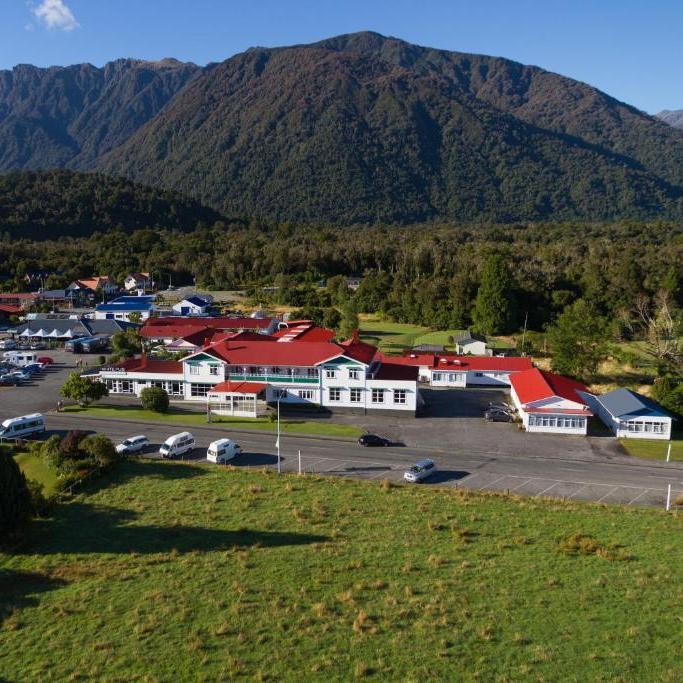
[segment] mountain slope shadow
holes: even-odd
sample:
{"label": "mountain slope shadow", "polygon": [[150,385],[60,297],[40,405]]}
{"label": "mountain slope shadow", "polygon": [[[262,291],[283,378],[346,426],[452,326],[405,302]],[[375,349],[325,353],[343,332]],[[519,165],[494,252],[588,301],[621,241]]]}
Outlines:
{"label": "mountain slope shadow", "polygon": [[210,551],[249,546],[272,547],[300,545],[325,541],[327,536],[289,532],[274,532],[240,528],[234,530],[176,525],[171,526],[147,525],[136,525],[137,514],[133,511],[75,502],[63,507],[54,519],[35,523],[31,541],[16,550],[17,554],[34,555],[104,553],[135,553],[142,554],[170,552]]}

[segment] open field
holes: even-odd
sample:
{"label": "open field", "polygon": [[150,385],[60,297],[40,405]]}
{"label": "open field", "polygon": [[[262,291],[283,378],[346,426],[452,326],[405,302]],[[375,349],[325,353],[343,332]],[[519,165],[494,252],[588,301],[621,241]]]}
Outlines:
{"label": "open field", "polygon": [[0,670],[8,680],[250,680],[514,680],[571,680],[678,681],[683,675],[679,605],[683,597],[683,517],[660,512],[377,484],[343,479],[304,478],[177,463],[126,462],[109,483],[60,507],[52,520],[36,523],[24,547],[0,557],[3,631]]}
{"label": "open field", "polygon": [[[640,439],[627,439],[621,438],[619,442],[626,452],[630,455],[640,458],[665,461],[669,441],[663,441]],[[683,461],[683,438],[680,434],[675,436],[671,442],[671,461]]]}
{"label": "open field", "polygon": [[[76,405],[72,405],[64,407],[64,412],[91,417],[110,417],[133,420],[166,422],[181,425],[207,425],[206,413],[171,407],[167,413],[158,413],[140,408],[127,406],[90,405],[86,408]],[[344,437],[357,437],[364,433],[362,429],[351,425],[331,423],[323,420],[317,421],[310,421],[287,418],[281,420],[281,432]],[[276,432],[276,423],[267,418],[247,418],[213,415],[211,424],[224,424],[234,428]]]}
{"label": "open field", "polygon": [[54,491],[57,481],[57,476],[54,470],[49,467],[40,457],[27,453],[20,453],[14,456],[26,478],[36,480],[43,485],[43,494],[48,495]]}
{"label": "open field", "polygon": [[448,336],[455,336],[463,330],[430,331],[427,327],[403,323],[398,323],[382,320],[376,316],[368,315],[361,315],[361,339],[377,345],[384,351],[388,353],[401,353],[404,349],[415,345],[428,343],[448,346]]}

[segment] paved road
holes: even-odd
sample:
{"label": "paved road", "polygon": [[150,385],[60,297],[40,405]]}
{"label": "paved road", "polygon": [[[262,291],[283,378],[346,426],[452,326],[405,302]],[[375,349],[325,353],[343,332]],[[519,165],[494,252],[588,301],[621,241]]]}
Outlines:
{"label": "paved road", "polygon": [[[512,492],[527,495],[540,495],[597,502],[654,506],[664,506],[667,485],[671,484],[675,495],[683,492],[683,464],[640,461],[617,455],[607,458],[598,453],[567,450],[560,454],[530,455],[521,450],[519,455],[488,449],[431,448],[398,447],[363,449],[351,441],[284,435],[281,439],[282,468],[286,471],[297,471],[297,452],[301,449],[303,470],[333,476],[349,476],[368,479],[400,481],[406,468],[421,457],[432,457],[440,470],[431,480],[430,484]],[[48,429],[61,431],[75,428],[103,432],[116,441],[137,434],[146,434],[153,444],[159,445],[169,435],[189,428],[196,437],[198,448],[190,457],[199,460],[205,458],[205,449],[212,440],[230,435],[242,445],[245,455],[234,461],[235,466],[276,468],[277,460],[273,433],[239,432],[211,426],[176,427],[162,424],[50,414],[46,418]]]}

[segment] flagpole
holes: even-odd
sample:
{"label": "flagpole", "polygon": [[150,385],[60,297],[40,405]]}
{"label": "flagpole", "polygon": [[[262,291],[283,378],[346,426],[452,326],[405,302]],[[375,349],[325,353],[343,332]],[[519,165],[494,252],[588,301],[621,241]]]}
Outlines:
{"label": "flagpole", "polygon": [[280,400],[278,397],[277,406],[277,439],[276,443],[277,449],[277,467],[278,473],[281,473],[280,443]]}

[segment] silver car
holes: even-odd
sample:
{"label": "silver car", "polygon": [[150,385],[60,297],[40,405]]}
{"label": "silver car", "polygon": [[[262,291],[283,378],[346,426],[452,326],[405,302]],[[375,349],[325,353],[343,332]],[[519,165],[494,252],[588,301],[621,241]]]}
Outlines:
{"label": "silver car", "polygon": [[404,481],[411,483],[417,483],[426,479],[437,471],[435,463],[429,459],[424,459],[409,468],[404,474]]}

